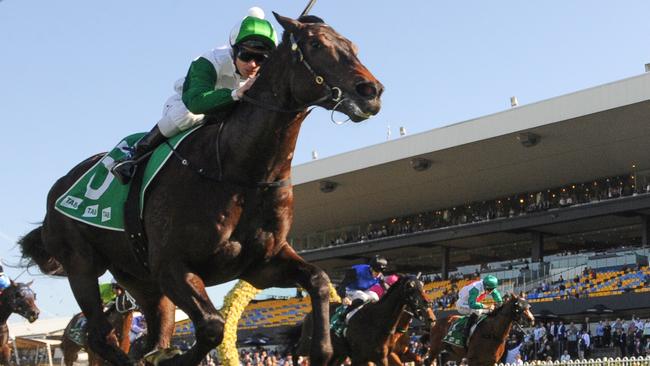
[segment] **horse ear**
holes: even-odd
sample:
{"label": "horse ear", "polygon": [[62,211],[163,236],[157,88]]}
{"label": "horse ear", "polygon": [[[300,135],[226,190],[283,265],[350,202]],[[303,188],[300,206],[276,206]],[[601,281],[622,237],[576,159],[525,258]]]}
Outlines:
{"label": "horse ear", "polygon": [[29,287],[33,284],[34,280],[31,280],[31,281],[25,284],[25,285]]}
{"label": "horse ear", "polygon": [[16,287],[16,284],[14,280],[12,279],[10,279],[10,286],[14,287],[15,285]]}
{"label": "horse ear", "polygon": [[275,12],[273,12],[274,17],[275,17],[278,22],[283,28],[284,30],[288,32],[292,32],[297,30],[301,27],[301,23],[293,19],[286,17],[282,16]]}

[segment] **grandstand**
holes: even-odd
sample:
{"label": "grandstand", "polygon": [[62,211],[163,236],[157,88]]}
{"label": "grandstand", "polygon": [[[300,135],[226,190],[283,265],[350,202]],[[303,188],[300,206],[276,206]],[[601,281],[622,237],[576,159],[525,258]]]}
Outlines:
{"label": "grandstand", "polygon": [[[445,297],[481,272],[496,274],[505,284],[505,289],[525,292],[537,313],[544,311],[567,317],[584,317],[593,308],[649,315],[648,264],[650,227],[650,72],[645,74],[436,129],[299,165],[293,168],[295,216],[289,239],[302,256],[325,269],[335,282],[340,279],[344,270],[377,254],[388,257],[392,271],[411,273],[422,272],[428,277],[427,291],[433,300]],[[307,298],[256,302],[247,308],[239,328],[272,327],[294,324],[309,307]],[[556,283],[562,275],[565,279],[564,290]],[[447,302],[439,310],[450,309]]]}

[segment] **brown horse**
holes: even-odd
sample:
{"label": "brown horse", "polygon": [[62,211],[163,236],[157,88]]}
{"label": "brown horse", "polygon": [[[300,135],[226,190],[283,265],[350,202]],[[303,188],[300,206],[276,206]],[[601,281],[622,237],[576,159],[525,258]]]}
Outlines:
{"label": "brown horse", "polygon": [[[389,365],[394,366],[400,366],[407,362],[412,362],[416,365],[423,365],[423,360],[421,356],[414,353],[409,349],[410,345],[410,340],[408,334],[408,330],[413,318],[413,314],[407,311],[403,311],[400,315],[396,324],[395,331],[392,335],[388,345],[390,352],[388,356]],[[430,319],[436,319],[430,307],[428,310]]]}
{"label": "brown horse", "polygon": [[431,329],[430,336],[430,347],[429,360],[435,360],[441,355],[440,365],[444,365],[448,361],[454,361],[458,362],[463,358],[467,358],[470,365],[475,366],[491,366],[501,359],[505,349],[505,343],[513,324],[522,321],[533,325],[534,317],[530,310],[530,305],[525,299],[512,295],[502,305],[498,307],[481,322],[469,339],[467,348],[450,345],[443,340],[449,328],[460,316],[455,315],[440,319]]}
{"label": "brown horse", "polygon": [[[329,365],[338,365],[344,362],[346,357],[350,357],[353,365],[372,363],[385,366],[389,364],[389,355],[394,345],[393,340],[402,313],[407,312],[430,325],[434,321],[429,301],[423,291],[422,284],[416,277],[401,277],[378,302],[366,305],[350,318],[345,336],[341,339],[332,333],[333,356]],[[301,337],[297,345],[296,354],[301,355],[306,355],[312,326],[312,318],[310,313],[302,324]]]}
{"label": "brown horse", "polygon": [[9,338],[9,332],[6,322],[10,315],[14,313],[21,315],[31,323],[37,320],[40,312],[35,303],[36,295],[30,287],[32,282],[26,283],[28,284],[11,281],[10,286],[3,290],[0,296],[0,362],[4,365],[10,365],[11,353],[11,349],[8,344]]}
{"label": "brown horse", "polygon": [[[72,330],[84,316],[82,312],[74,315],[64,330],[61,346],[63,353],[64,364],[67,366],[72,366],[78,357],[78,354],[82,349],[87,351],[89,364],[91,366],[98,366],[103,364],[102,359],[96,356],[94,352],[86,347],[84,339],[78,339],[72,335]],[[129,334],[133,317],[133,310],[129,310],[123,313],[118,311],[113,304],[105,313],[108,320],[111,325],[116,331],[116,336],[119,341],[119,348],[124,352],[128,354],[130,349]],[[81,332],[86,333],[85,327],[82,327]]]}
{"label": "brown horse", "polygon": [[48,196],[47,211],[43,224],[26,235],[20,242],[25,260],[38,264],[42,272],[53,275],[66,275],[79,306],[88,319],[88,346],[104,359],[115,365],[130,365],[133,361],[115,345],[112,328],[103,312],[96,278],[107,270],[132,294],[145,316],[148,326],[147,350],[169,348],[174,324],[174,303],[188,315],[196,329],[196,342],[189,351],[162,362],[166,365],[197,365],[211,349],[223,341],[224,320],[209,298],[204,288],[240,278],[259,288],[300,286],[310,293],[315,317],[311,355],[312,365],[325,365],[331,354],[329,331],[329,280],[325,272],[301,258],[286,240],[293,216],[293,196],[290,182],[292,158],[301,124],[309,113],[308,107],[315,105],[345,113],[352,121],[359,122],[379,112],[383,87],[358,59],[356,47],[317,17],[309,16],[296,20],[274,14],[284,31],[282,42],[265,63],[254,85],[228,115],[213,124],[210,117],[205,125],[185,139],[175,152],[176,159],[170,159],[160,171],[144,199],[143,223],[148,241],[147,268],[135,255],[126,235],[122,232],[105,230],[81,223],[54,210],[54,202],[102,156],[94,156],[79,164],[55,183]]}

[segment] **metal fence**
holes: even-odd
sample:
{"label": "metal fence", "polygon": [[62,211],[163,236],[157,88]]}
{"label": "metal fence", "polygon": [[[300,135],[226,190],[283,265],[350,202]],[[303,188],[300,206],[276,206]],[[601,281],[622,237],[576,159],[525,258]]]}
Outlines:
{"label": "metal fence", "polygon": [[[609,358],[590,360],[560,361],[537,361],[527,362],[519,365],[526,366],[549,366],[553,365],[560,366],[558,365],[585,366],[650,366],[650,356],[648,357],[642,357],[634,358],[636,357],[626,358]],[[517,364],[501,363],[500,364],[496,364],[496,366],[513,366]]]}

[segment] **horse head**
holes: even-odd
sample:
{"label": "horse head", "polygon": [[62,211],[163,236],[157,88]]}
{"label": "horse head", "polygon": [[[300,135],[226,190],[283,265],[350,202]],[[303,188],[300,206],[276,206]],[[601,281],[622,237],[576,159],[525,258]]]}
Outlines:
{"label": "horse head", "polygon": [[511,294],[501,308],[505,312],[509,312],[514,322],[518,323],[522,323],[527,326],[532,326],[534,323],[534,316],[531,311],[531,306],[525,298],[521,297]]}
{"label": "horse head", "polygon": [[330,110],[334,110],[344,113],[354,122],[360,122],[378,113],[381,105],[380,97],[383,91],[383,86],[358,59],[356,46],[316,16],[301,17],[298,21],[274,13],[277,20],[284,29],[283,40],[276,53],[290,53],[294,72],[290,81],[289,89],[294,99],[294,103],[303,106],[317,105]]}
{"label": "horse head", "polygon": [[411,276],[406,276],[400,281],[403,288],[403,296],[404,302],[409,312],[410,312],[420,320],[430,326],[435,319],[433,317],[433,313],[431,310],[431,302],[426,296],[423,288],[423,284],[417,277]]}
{"label": "horse head", "polygon": [[20,315],[27,319],[31,323],[37,320],[40,312],[35,303],[36,295],[30,286],[31,286],[32,282],[26,283],[19,283],[12,280],[10,286],[5,289],[0,296],[0,303],[6,304],[12,312]]}

